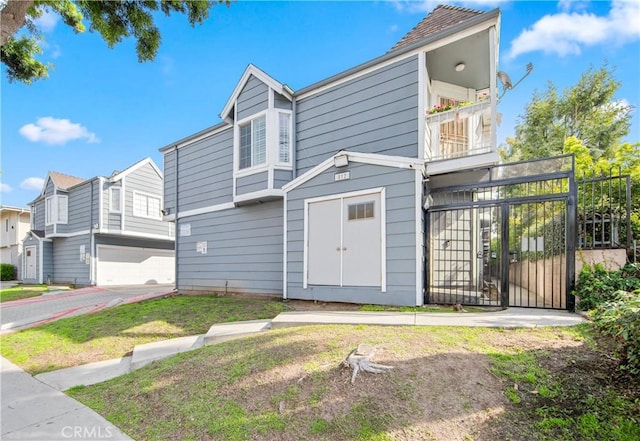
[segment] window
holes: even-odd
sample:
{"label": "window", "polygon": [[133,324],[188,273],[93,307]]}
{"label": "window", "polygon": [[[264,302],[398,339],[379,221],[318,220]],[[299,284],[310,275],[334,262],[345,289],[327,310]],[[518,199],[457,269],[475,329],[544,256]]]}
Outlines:
{"label": "window", "polygon": [[56,195],[45,198],[45,215],[46,225],[58,224],[66,224],[68,221],[68,197],[64,195]]}
{"label": "window", "polygon": [[9,230],[9,221],[7,218],[5,221],[5,231],[8,232]]}
{"label": "window", "polygon": [[144,217],[152,219],[161,219],[161,198],[150,195],[134,192],[133,197],[133,215],[137,217]]}
{"label": "window", "polygon": [[284,163],[290,163],[290,149],[291,145],[290,141],[291,133],[291,115],[286,113],[278,113],[279,129],[279,162]]}
{"label": "window", "polygon": [[252,120],[244,125],[240,126],[239,169],[243,169],[262,164],[266,162],[266,117],[262,116]]}
{"label": "window", "polygon": [[120,186],[115,187],[110,187],[110,212],[115,213],[120,213],[122,205],[122,190]]}
{"label": "window", "polygon": [[374,218],[374,201],[353,204],[348,206],[348,220],[357,220],[370,218]]}

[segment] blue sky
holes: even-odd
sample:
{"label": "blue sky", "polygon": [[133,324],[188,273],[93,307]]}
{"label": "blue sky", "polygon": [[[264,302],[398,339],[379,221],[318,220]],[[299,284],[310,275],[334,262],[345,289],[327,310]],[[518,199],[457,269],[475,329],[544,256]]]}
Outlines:
{"label": "blue sky", "polygon": [[515,83],[524,73],[528,62],[534,63],[534,72],[501,100],[499,109],[503,116],[498,138],[500,143],[514,133],[514,126],[535,89],[542,90],[550,80],[561,89],[574,85],[589,66],[600,67],[605,62],[616,69],[615,78],[622,83],[616,99],[635,107],[628,142],[640,142],[640,4],[637,0],[608,2],[600,1],[401,1],[270,2],[240,2],[212,8],[210,18],[202,25],[191,28],[183,16],[158,17],[163,40],[155,62],[138,64],[133,41],[126,41],[110,50],[99,35],[88,32],[77,35],[54,16],[46,14],[38,23],[47,42],[42,59],[56,64],[49,78],[28,86],[7,81],[3,67],[1,83],[1,204],[23,207],[37,196],[49,169],[85,178],[110,174],[149,156],[162,168],[161,147],[219,122],[218,116],[249,62],[296,90],[385,53],[440,2],[484,10],[501,8],[500,70],[507,71]]}

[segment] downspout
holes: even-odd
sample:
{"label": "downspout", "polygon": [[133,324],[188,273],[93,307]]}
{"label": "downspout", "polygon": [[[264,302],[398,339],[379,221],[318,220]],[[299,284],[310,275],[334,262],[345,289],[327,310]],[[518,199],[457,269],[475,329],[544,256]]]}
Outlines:
{"label": "downspout", "polygon": [[297,103],[296,98],[297,97],[293,96],[292,103],[292,128],[293,132],[292,141],[292,180],[297,177],[297,161],[296,163],[297,157],[296,150],[297,144],[297,123],[296,125],[297,117]]}
{"label": "downspout", "polygon": [[175,163],[175,187],[174,194],[175,216],[174,239],[174,269],[175,275],[174,279],[175,289],[177,292],[179,285],[179,258],[178,254],[179,226],[179,207],[178,198],[179,176],[178,168],[179,166],[179,153],[178,144],[175,147],[176,156]]}
{"label": "downspout", "polygon": [[[97,285],[97,281],[96,281],[94,276],[95,274],[94,269],[95,271],[94,259],[95,253],[94,246],[95,248],[94,231],[94,184],[95,183],[91,182],[90,191],[90,251],[91,255],[89,272],[90,270],[89,285]],[[99,185],[101,179],[99,177]]]}

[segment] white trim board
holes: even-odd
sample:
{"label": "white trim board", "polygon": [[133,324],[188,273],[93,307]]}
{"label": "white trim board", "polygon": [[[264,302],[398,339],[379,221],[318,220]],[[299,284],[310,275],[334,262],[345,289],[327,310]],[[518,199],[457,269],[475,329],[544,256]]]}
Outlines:
{"label": "white trim board", "polygon": [[341,155],[346,155],[349,161],[352,162],[408,169],[418,169],[422,170],[424,163],[422,159],[376,154],[345,151],[340,151],[313,168],[283,186],[282,190],[286,192],[290,191],[319,175],[334,166],[334,157]]}

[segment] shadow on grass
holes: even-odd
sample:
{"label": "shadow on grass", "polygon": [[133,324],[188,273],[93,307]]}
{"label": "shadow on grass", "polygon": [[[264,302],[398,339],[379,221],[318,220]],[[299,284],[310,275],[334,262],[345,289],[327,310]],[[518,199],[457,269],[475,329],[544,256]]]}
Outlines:
{"label": "shadow on grass", "polygon": [[[71,394],[108,417],[110,421],[136,439],[175,439],[179,438],[236,440],[247,439],[267,440],[452,439],[494,440],[499,439],[637,439],[639,427],[628,423],[639,407],[631,399],[613,403],[611,396],[617,396],[608,366],[602,366],[602,356],[579,341],[540,337],[538,331],[466,330],[462,328],[406,328],[359,326],[314,326],[275,331],[206,348],[156,363],[120,378],[99,385],[75,389]],[[341,360],[359,343],[374,344],[379,350],[373,361],[394,366],[394,370],[378,375],[360,373],[354,384],[350,383],[351,371],[341,366]],[[529,377],[525,374],[514,394],[521,399],[517,405],[507,398],[506,390],[513,387],[515,374],[507,369],[497,370],[492,361],[493,353],[515,356],[530,354],[540,368]],[[514,360],[511,366],[528,374],[531,363]],[[542,384],[554,392],[543,395],[538,390]],[[615,405],[615,412],[605,411]],[[567,426],[566,433],[557,428]],[[572,438],[571,430],[580,435]],[[583,421],[596,421],[587,426]]]}

